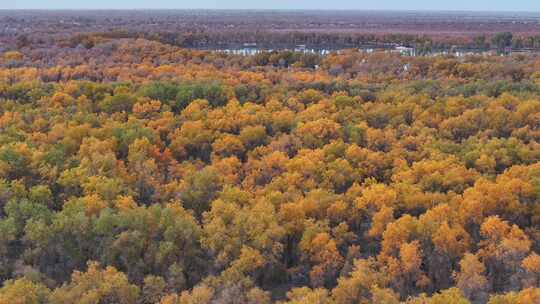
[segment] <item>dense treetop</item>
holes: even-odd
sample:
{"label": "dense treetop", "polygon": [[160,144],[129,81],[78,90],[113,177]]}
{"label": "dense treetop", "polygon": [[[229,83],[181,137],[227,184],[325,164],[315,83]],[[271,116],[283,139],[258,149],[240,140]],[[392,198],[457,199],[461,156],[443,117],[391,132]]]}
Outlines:
{"label": "dense treetop", "polygon": [[407,57],[383,52],[368,54],[349,49],[324,56],[291,52],[266,52],[248,57],[181,49],[146,40],[114,39],[98,43],[90,48],[29,49],[0,53],[0,267],[0,303],[202,303],[413,303],[540,303],[540,57],[532,55]]}

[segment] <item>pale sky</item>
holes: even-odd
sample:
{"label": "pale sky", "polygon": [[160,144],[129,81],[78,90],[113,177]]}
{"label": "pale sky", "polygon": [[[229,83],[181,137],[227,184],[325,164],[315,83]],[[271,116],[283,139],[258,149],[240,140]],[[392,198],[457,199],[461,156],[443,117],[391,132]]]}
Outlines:
{"label": "pale sky", "polygon": [[529,12],[533,11],[540,12],[540,0],[516,0],[512,1],[506,0],[276,0],[270,1],[254,0],[149,0],[21,0],[0,0],[0,9],[146,9],[265,9],[335,9],[342,10],[353,9],[384,10],[464,10],[487,11],[518,11]]}

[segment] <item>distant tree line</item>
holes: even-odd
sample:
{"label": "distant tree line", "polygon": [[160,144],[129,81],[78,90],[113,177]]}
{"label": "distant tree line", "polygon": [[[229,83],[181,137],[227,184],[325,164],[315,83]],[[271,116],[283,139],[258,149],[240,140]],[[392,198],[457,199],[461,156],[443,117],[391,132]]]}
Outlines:
{"label": "distant tree line", "polygon": [[[508,48],[521,49],[540,49],[540,35],[514,35],[510,32],[503,32],[489,35],[485,34],[472,37],[460,37],[450,38],[434,37],[426,35],[396,34],[350,34],[323,32],[312,33],[296,32],[277,33],[273,32],[255,32],[207,31],[194,30],[176,33],[172,32],[139,32],[119,31],[79,34],[61,41],[61,45],[73,47],[80,45],[90,49],[96,44],[108,39],[131,38],[142,38],[180,47],[217,49],[232,48],[241,48],[248,44],[262,49],[281,48],[293,48],[300,45],[310,48],[331,49],[335,50],[340,49],[370,46],[377,47],[391,47],[397,45],[413,47],[417,49],[418,54],[426,54],[434,51],[449,50],[455,48],[485,50],[498,50],[502,51]],[[25,36],[18,38],[19,46],[31,44]]]}

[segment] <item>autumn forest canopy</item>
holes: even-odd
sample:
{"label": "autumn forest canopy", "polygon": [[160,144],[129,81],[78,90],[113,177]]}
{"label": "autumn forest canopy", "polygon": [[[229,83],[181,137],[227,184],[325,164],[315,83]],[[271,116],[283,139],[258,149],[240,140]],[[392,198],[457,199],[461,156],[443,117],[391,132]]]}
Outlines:
{"label": "autumn forest canopy", "polygon": [[208,304],[212,303],[351,304],[421,304],[470,303],[513,304],[540,303],[540,56],[533,54],[446,56],[409,56],[383,51],[368,53],[349,48],[324,55],[291,51],[266,51],[250,56],[181,48],[156,39],[75,35],[72,39],[91,38],[91,45],[63,43],[47,48],[32,40],[3,49],[0,57],[0,304],[78,304]]}

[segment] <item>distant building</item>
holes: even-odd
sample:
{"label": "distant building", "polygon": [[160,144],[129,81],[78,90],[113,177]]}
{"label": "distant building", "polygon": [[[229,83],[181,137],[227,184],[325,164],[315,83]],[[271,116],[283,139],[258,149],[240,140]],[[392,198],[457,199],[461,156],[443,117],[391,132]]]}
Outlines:
{"label": "distant building", "polygon": [[415,56],[416,54],[416,52],[414,48],[410,47],[400,46],[396,46],[398,47],[395,47],[394,51],[401,54],[401,55],[410,56]]}
{"label": "distant building", "polygon": [[294,49],[295,52],[303,52],[305,53],[310,51],[306,48],[306,45],[297,45]]}

